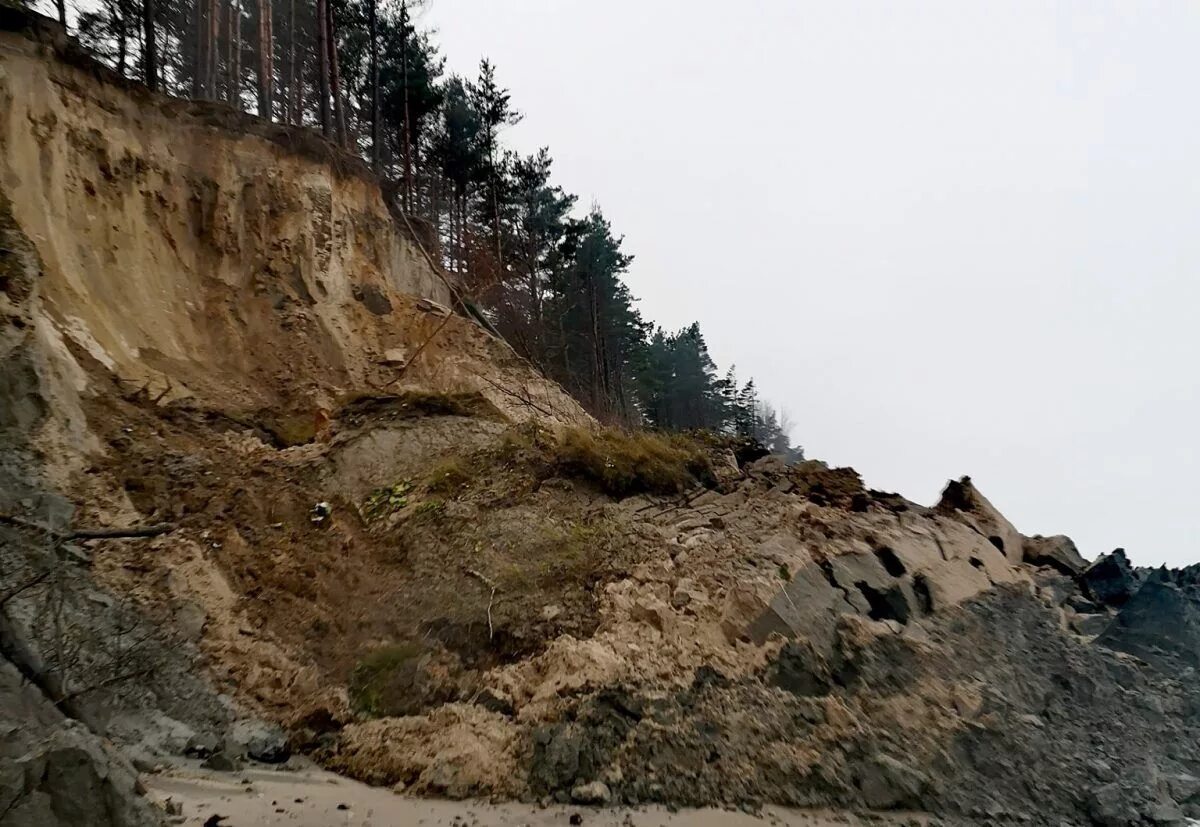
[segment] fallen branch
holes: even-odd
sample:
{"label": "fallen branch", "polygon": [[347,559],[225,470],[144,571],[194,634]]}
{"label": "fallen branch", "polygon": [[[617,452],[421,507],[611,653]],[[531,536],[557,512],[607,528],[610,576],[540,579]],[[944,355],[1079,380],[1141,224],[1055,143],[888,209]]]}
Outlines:
{"label": "fallen branch", "polygon": [[112,676],[97,683],[72,691],[54,702],[57,707],[73,701],[83,695],[120,683],[137,678],[144,677],[155,672],[154,668],[143,668]]}
{"label": "fallen branch", "polygon": [[23,583],[8,590],[0,595],[0,607],[2,607],[8,602],[22,593],[46,580],[51,574],[51,570],[46,570]]}
{"label": "fallen branch", "polygon": [[78,529],[66,535],[66,539],[79,539],[83,540],[96,539],[129,538],[143,538],[157,536],[174,530],[174,525],[167,523],[161,523],[147,526],[105,529]]}
{"label": "fallen branch", "polygon": [[62,541],[125,538],[141,538],[157,536],[174,530],[174,526],[168,523],[140,526],[109,528],[84,528],[67,530],[57,529],[47,525],[13,515],[0,514],[0,523],[27,529],[40,531],[54,536]]}
{"label": "fallen branch", "polygon": [[535,403],[527,392],[523,395],[513,391],[497,383],[481,373],[471,371],[471,373],[491,386],[496,390],[505,395],[516,400],[522,404],[548,417],[553,418],[555,414],[551,411]]}
{"label": "fallen branch", "polygon": [[399,369],[396,376],[382,387],[389,387],[399,381],[405,374],[407,370],[417,359],[426,347],[440,332],[448,323],[454,314],[449,314],[443,318],[441,322],[437,327],[420,345],[413,354]]}

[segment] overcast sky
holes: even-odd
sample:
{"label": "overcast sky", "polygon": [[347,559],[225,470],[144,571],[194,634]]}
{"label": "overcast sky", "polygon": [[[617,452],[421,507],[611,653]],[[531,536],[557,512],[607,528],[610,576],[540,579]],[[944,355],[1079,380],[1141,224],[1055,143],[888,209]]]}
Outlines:
{"label": "overcast sky", "polygon": [[452,70],[472,74],[481,55],[490,56],[526,119],[506,139],[521,151],[550,146],[558,181],[586,204],[598,201],[636,258],[628,279],[645,315],[672,329],[698,319],[723,370],[731,361],[795,418],[795,437],[812,457],[859,469],[869,485],[933,503],[947,478],[966,474],[1025,533],[1068,533],[1089,558],[1123,545],[1139,564],[1198,561],[1200,293],[1200,4],[1185,2],[847,2],[652,0],[432,0],[421,21],[435,28]]}

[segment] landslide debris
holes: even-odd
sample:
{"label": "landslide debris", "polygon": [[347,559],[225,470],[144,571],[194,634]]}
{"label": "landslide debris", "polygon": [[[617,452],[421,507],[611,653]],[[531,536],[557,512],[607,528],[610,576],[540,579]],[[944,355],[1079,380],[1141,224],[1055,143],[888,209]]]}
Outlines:
{"label": "landslide debris", "polygon": [[[355,777],[415,794],[485,795],[565,802],[829,806],[919,813],[952,824],[1172,824],[1200,814],[1196,671],[1200,570],[1139,572],[1119,550],[1087,566],[1067,537],[1023,537],[966,477],[952,482],[932,509],[865,486],[856,472],[811,461],[789,466],[747,443],[599,430],[574,401],[470,319],[445,312],[451,288],[393,220],[374,182],[252,132],[232,133],[212,109],[133,96],[0,31],[0,90],[6,100],[0,228],[0,824],[155,824],[120,748],[143,770],[186,758],[228,768],[305,753]],[[127,130],[96,130],[115,112],[127,112]]]}

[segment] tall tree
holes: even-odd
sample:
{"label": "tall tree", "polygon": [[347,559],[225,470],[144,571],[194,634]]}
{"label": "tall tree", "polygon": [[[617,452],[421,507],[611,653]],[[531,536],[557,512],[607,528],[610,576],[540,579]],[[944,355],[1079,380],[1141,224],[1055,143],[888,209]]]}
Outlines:
{"label": "tall tree", "polygon": [[477,111],[480,125],[481,159],[484,166],[492,225],[492,239],[496,268],[503,272],[503,258],[501,236],[500,198],[499,189],[503,176],[498,167],[498,134],[504,126],[517,124],[523,116],[511,107],[509,91],[500,87],[496,81],[494,66],[485,58],[481,61],[478,80],[472,87],[473,102]]}
{"label": "tall tree", "polygon": [[153,91],[157,91],[159,84],[159,77],[156,14],[156,0],[142,0],[142,16],[144,51],[143,64],[146,86]]}
{"label": "tall tree", "polygon": [[377,175],[381,174],[383,163],[381,141],[381,100],[379,58],[379,34],[377,0],[368,0],[368,8],[369,50],[370,54],[369,67],[371,99],[371,156],[372,168]]}
{"label": "tall tree", "polygon": [[333,102],[333,114],[336,133],[336,140],[339,146],[347,148],[347,134],[345,116],[342,98],[341,79],[338,56],[338,44],[332,6],[329,2],[325,0],[326,27],[329,68],[329,87]]}
{"label": "tall tree", "polygon": [[258,76],[257,81],[258,115],[269,120],[273,120],[274,55],[273,12],[271,0],[259,0],[258,7],[259,18],[258,35]]}
{"label": "tall tree", "polygon": [[318,65],[319,117],[323,134],[328,139],[333,137],[333,124],[330,107],[330,38],[328,0],[316,0],[316,17]]}

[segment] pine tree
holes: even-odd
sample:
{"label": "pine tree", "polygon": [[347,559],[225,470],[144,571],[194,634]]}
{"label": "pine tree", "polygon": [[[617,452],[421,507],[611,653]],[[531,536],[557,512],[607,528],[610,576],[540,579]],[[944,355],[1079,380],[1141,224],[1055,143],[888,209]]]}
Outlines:
{"label": "pine tree", "polygon": [[501,183],[504,178],[503,170],[499,168],[498,138],[501,128],[519,123],[521,116],[511,105],[509,92],[497,84],[493,65],[485,58],[481,61],[478,79],[470,90],[473,104],[478,114],[480,129],[479,137],[481,170],[486,186],[486,208],[492,224],[492,241],[497,271],[503,271],[503,257],[501,237],[500,190]]}

